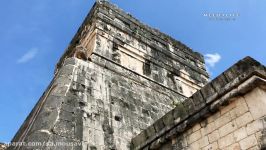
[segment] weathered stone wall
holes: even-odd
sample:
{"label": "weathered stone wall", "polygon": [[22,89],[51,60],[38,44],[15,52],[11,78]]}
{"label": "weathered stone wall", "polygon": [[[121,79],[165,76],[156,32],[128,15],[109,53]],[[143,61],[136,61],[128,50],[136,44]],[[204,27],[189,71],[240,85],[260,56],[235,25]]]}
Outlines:
{"label": "weathered stone wall", "polygon": [[259,150],[263,144],[263,136],[265,128],[266,110],[265,108],[266,104],[266,91],[259,88],[257,88],[252,91],[242,96],[236,97],[228,101],[232,101],[228,106],[222,108],[216,113],[201,122],[196,124],[190,129],[180,136],[174,138],[166,144],[159,149],[172,149],[183,149],[200,150],[198,149],[207,150],[223,149],[238,150],[255,149]]}
{"label": "weathered stone wall", "polygon": [[82,47],[87,55],[86,55],[90,60],[91,54],[96,55],[101,58],[122,66],[150,80],[173,90],[186,97],[188,97],[207,83],[208,77],[204,64],[203,56],[198,53],[192,51],[190,48],[166,35],[141,23],[131,16],[127,14],[118,8],[106,2],[96,4],[72,41],[70,45],[62,59],[59,63],[60,64],[66,56],[65,55],[72,56],[68,53],[77,53],[77,48]]}
{"label": "weathered stone wall", "polygon": [[[193,51],[183,44],[156,30],[142,24],[131,16],[112,5],[107,2],[100,2],[95,4],[93,8],[57,65],[54,79],[18,132],[12,142],[34,142],[51,143],[56,144],[56,142],[75,143],[79,145],[70,145],[66,146],[58,145],[43,145],[34,146],[35,149],[83,149],[100,150],[104,149],[113,150],[123,150],[130,149],[131,143],[131,139],[162,116],[173,108],[178,103],[190,96],[207,82],[209,76],[206,72],[202,55]],[[9,149],[19,149],[32,148],[31,146],[16,146]]]}
{"label": "weathered stone wall", "polygon": [[[134,73],[130,70],[113,64],[96,56],[92,55],[91,58],[93,62],[86,62],[80,59],[74,58],[69,58],[65,60],[63,66],[59,70],[52,83],[50,88],[46,91],[34,110],[15,137],[12,141],[37,142],[50,142],[54,143],[62,141],[69,143],[78,142],[83,142],[83,149],[129,149],[131,138],[133,137],[168,111],[174,107],[173,98],[183,99],[185,98],[169,89],[161,86],[139,75]],[[66,147],[58,146],[48,146],[42,145],[33,148],[71,149],[80,149],[82,146],[70,146]],[[20,148],[19,147],[11,147],[10,149]],[[30,145],[26,148],[32,148]]]}
{"label": "weathered stone wall", "polygon": [[[77,65],[81,68],[78,78],[78,83],[84,85],[90,89],[90,93],[84,93],[90,96],[85,99],[84,108],[85,114],[83,124],[83,141],[86,142],[88,147],[93,147],[99,149],[129,149],[131,138],[137,134],[173,107],[173,102],[171,98],[176,94],[169,90],[160,87],[154,83],[151,83],[147,80],[136,74],[132,74],[131,71],[121,67],[113,65],[110,62],[100,63],[105,60],[98,59],[98,62],[92,63],[86,63],[82,64],[77,61]],[[91,60],[95,60],[93,56]],[[82,91],[80,95],[84,94]]]}
{"label": "weathered stone wall", "polygon": [[[78,76],[82,78],[85,74],[91,78],[82,79],[80,84],[92,83],[88,85],[92,92],[84,108],[86,113],[83,123],[83,140],[88,144],[87,147],[101,149],[129,149],[131,140],[137,134],[174,107],[177,103],[192,95],[195,91],[199,89],[207,82],[208,76],[204,67],[204,62],[201,55],[194,52],[181,43],[175,45],[171,42],[176,42],[165,35],[140,23],[130,16],[109,3],[99,3],[91,20],[95,20],[89,24],[85,24],[76,47],[82,46],[89,55],[87,56],[91,62],[86,62],[90,65],[76,64],[76,66],[82,66],[83,70]],[[89,49],[93,49],[91,53]],[[95,45],[90,44],[95,42]]]}
{"label": "weathered stone wall", "polygon": [[[235,64],[195,93],[189,98],[177,104],[177,106],[144,130],[138,135],[132,139],[132,148],[138,150],[160,150],[168,150],[190,149],[194,150],[201,149],[232,149],[232,146],[237,149],[264,147],[265,139],[265,111],[266,97],[266,68],[258,62],[248,56]],[[249,140],[254,140],[252,144]]]}
{"label": "weathered stone wall", "polygon": [[[19,145],[7,147],[11,150],[18,149],[62,149],[66,150],[71,149],[80,149],[81,145],[75,146],[69,146],[55,145],[50,146],[48,142],[53,142],[50,144],[55,144],[58,142],[62,142],[70,144],[81,141],[82,137],[82,101],[73,91],[82,89],[82,86],[74,86],[77,79],[78,70],[77,66],[70,62],[66,61],[57,73],[47,89],[25,121],[11,142],[18,142]],[[41,144],[33,146],[28,144],[34,143],[35,142]],[[24,145],[20,145],[21,142],[24,142]]]}

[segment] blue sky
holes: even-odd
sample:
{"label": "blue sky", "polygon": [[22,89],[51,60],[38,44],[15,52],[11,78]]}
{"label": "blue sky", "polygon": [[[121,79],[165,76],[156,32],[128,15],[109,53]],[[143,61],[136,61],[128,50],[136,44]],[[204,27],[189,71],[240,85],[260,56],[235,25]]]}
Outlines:
{"label": "blue sky", "polygon": [[[52,79],[55,66],[57,62],[95,1],[91,0],[43,0],[39,1],[33,0],[1,0],[0,5],[0,39],[1,53],[0,58],[1,70],[0,77],[1,81],[0,88],[0,142],[6,142],[10,141]],[[111,1],[143,22],[164,32],[179,40],[195,50],[205,55],[208,60],[207,66],[210,73],[214,78],[238,60],[246,56],[251,56],[266,65],[266,19],[264,15],[266,14],[266,1],[260,0],[224,0],[220,1],[208,0],[201,1],[197,0],[113,0]],[[239,14],[234,20],[227,21],[223,20],[211,20],[203,14],[208,13]]]}

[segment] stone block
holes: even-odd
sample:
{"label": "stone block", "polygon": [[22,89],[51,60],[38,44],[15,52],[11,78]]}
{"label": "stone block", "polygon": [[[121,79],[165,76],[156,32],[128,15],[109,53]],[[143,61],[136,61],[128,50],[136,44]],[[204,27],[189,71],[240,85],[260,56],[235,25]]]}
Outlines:
{"label": "stone block", "polygon": [[61,110],[59,114],[59,119],[67,121],[74,122],[75,121],[75,117],[72,112],[69,112]]}
{"label": "stone block", "polygon": [[250,135],[258,131],[262,131],[263,129],[263,125],[262,120],[256,120],[252,122],[247,125],[246,128],[247,134]]}
{"label": "stone block", "polygon": [[220,131],[216,130],[214,131],[209,134],[208,133],[209,142],[211,143],[218,140],[220,137],[219,132]]}
{"label": "stone block", "polygon": [[144,132],[142,132],[134,138],[132,139],[132,143],[135,148],[139,146],[145,141],[146,141],[147,137],[146,132],[142,131]]}
{"label": "stone block", "polygon": [[[237,106],[233,109],[230,111],[230,112],[232,119],[234,119],[242,115],[248,111],[248,108],[245,102],[243,103],[242,104]],[[239,98],[242,99],[244,98]]]}
{"label": "stone block", "polygon": [[200,148],[200,146],[198,141],[195,142],[191,144],[190,144],[188,149],[195,150],[201,149]]}
{"label": "stone block", "polygon": [[202,128],[201,127],[201,131],[202,135],[206,135],[212,132],[218,128],[216,127],[214,122],[211,123],[207,124],[207,126]]}
{"label": "stone block", "polygon": [[64,85],[68,86],[71,82],[73,78],[73,76],[59,76],[54,82],[54,84],[60,85]]}
{"label": "stone block", "polygon": [[66,65],[62,67],[59,71],[59,76],[64,76],[68,77],[69,76],[73,76],[74,75],[75,65],[74,67],[75,64],[71,65]]}
{"label": "stone block", "polygon": [[262,65],[259,63],[259,62],[248,56],[249,57],[246,57],[238,62],[236,65],[238,70],[241,72],[245,72],[249,69],[253,69],[258,67]]}
{"label": "stone block", "polygon": [[213,79],[211,83],[212,83],[212,85],[216,91],[219,91],[221,89],[228,83],[224,75],[222,74],[220,75],[214,79]]}
{"label": "stone block", "polygon": [[215,126],[216,128],[220,128],[222,126],[226,124],[232,120],[230,114],[231,113],[227,113],[221,116],[217,119],[214,121]]}
{"label": "stone block", "polygon": [[45,109],[46,108],[52,109],[59,108],[62,103],[63,102],[65,97],[60,96],[56,96],[50,95],[52,96],[48,96],[44,105]]}
{"label": "stone block", "polygon": [[230,111],[236,107],[236,103],[232,102],[230,102],[227,106],[223,107],[220,109],[221,115],[222,115]]}
{"label": "stone block", "polygon": [[202,137],[201,139],[199,139],[198,143],[199,141],[199,147],[202,148],[208,145],[209,143],[208,137],[206,136]]}
{"label": "stone block", "polygon": [[65,96],[66,92],[67,94],[68,88],[67,86],[59,85],[61,86],[58,85],[56,86],[51,90],[50,95],[55,96]]}
{"label": "stone block", "polygon": [[174,111],[172,110],[167,113],[162,117],[164,125],[167,127],[170,127],[174,125],[174,120],[175,120],[173,116]]}
{"label": "stone block", "polygon": [[156,135],[155,129],[153,125],[150,125],[152,126],[147,127],[146,132],[146,134],[148,138],[152,137]]}
{"label": "stone block", "polygon": [[225,71],[223,73],[227,80],[228,81],[233,81],[239,74],[240,76],[240,74],[236,65],[233,66]]}
{"label": "stone block", "polygon": [[75,113],[76,115],[77,109],[75,106],[76,101],[75,103],[73,99],[72,101],[73,101],[71,105],[71,103],[67,103],[67,102],[62,104],[61,106],[61,110],[69,112],[74,114]]}
{"label": "stone block", "polygon": [[237,142],[245,138],[246,136],[247,138],[247,133],[245,127],[241,127],[243,128],[240,128],[234,132],[234,137]]}
{"label": "stone block", "polygon": [[68,57],[70,58],[66,58],[64,61],[64,65],[66,66],[67,65],[73,65],[77,64],[78,60],[74,57]]}
{"label": "stone block", "polygon": [[156,132],[160,132],[165,126],[163,122],[162,118],[161,118],[154,123],[154,127],[156,131]]}
{"label": "stone block", "polygon": [[219,148],[222,149],[234,143],[234,137],[232,132],[230,135],[229,133],[226,137],[225,135],[224,137],[219,139],[218,142]]}
{"label": "stone block", "polygon": [[193,104],[196,111],[201,109],[205,104],[206,102],[202,95],[202,94],[201,90],[200,90],[196,92],[192,95],[192,99],[193,103],[191,104]]}
{"label": "stone block", "polygon": [[183,105],[185,109],[188,114],[189,115],[193,114],[196,110],[196,109],[193,103],[193,99],[191,98],[187,98],[189,99],[184,100],[184,102],[182,102]]}
{"label": "stone block", "polygon": [[174,123],[176,124],[180,121],[182,120],[188,116],[188,112],[186,108],[183,104],[183,103],[180,102],[177,106],[176,104],[176,106],[173,110]]}
{"label": "stone block", "polygon": [[207,99],[216,93],[215,89],[213,88],[211,83],[209,83],[206,85],[200,90],[203,96],[203,99],[207,100],[205,99]]}
{"label": "stone block", "polygon": [[244,139],[239,142],[241,149],[248,149],[256,145],[257,145],[257,141],[255,135],[250,135],[252,136],[248,136],[248,137]]}
{"label": "stone block", "polygon": [[250,112],[248,112],[246,113],[241,116],[237,118],[236,119],[236,123],[238,127],[241,127],[248,124],[249,122],[253,121],[253,119]]}
{"label": "stone block", "polygon": [[221,115],[220,111],[217,112],[213,114],[207,118],[207,123],[210,123],[218,119]]}
{"label": "stone block", "polygon": [[198,140],[202,137],[201,132],[200,130],[197,131],[188,136],[188,144],[190,144]]}
{"label": "stone block", "polygon": [[218,148],[218,142],[214,142],[210,144],[203,148],[202,150],[217,150]]}
{"label": "stone block", "polygon": [[103,131],[98,130],[94,130],[94,138],[93,136],[94,140],[94,144],[97,145],[103,146],[105,144],[104,139],[105,136]]}
{"label": "stone block", "polygon": [[201,130],[201,126],[200,123],[198,123],[194,125],[192,129],[193,132],[195,132],[199,130],[200,128]]}
{"label": "stone block", "polygon": [[254,89],[252,92],[251,92],[244,96],[248,105],[250,111],[254,119],[256,120],[261,117],[266,115],[266,108],[265,110],[266,102],[266,92],[263,90],[259,88]]}
{"label": "stone block", "polygon": [[225,148],[227,150],[240,150],[241,149],[239,143],[235,143]]}
{"label": "stone block", "polygon": [[235,122],[233,121],[231,122],[230,122],[223,126],[219,128],[219,133],[220,137],[222,137],[232,132],[237,129],[237,126]]}
{"label": "stone block", "polygon": [[59,135],[66,137],[73,138],[74,136],[74,128],[75,126],[73,122],[71,122],[64,120],[58,120],[57,124],[56,122],[54,129],[53,127],[53,131]]}

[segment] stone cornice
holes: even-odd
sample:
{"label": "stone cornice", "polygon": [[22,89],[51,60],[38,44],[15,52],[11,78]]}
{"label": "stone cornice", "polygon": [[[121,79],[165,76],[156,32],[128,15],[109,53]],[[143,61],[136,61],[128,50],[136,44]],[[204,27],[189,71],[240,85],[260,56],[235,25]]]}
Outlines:
{"label": "stone cornice", "polygon": [[[197,60],[201,62],[202,63],[204,63],[204,59],[202,55],[200,53],[196,52],[195,52],[184,44],[179,41],[176,40],[168,35],[163,33],[156,29],[150,27],[142,23],[135,18],[129,14],[125,12],[116,6],[106,1],[100,1],[95,3],[91,10],[82,24],[78,30],[78,31],[74,37],[71,41],[68,47],[65,51],[63,55],[60,59],[57,65],[57,70],[62,66],[63,60],[69,56],[71,54],[75,47],[82,37],[81,36],[82,31],[84,30],[86,25],[93,23],[95,19],[99,17],[98,13],[103,12],[103,8],[107,8],[113,11],[113,14],[116,14],[115,17],[118,17],[131,25],[132,31],[131,29],[123,28],[127,31],[130,30],[130,32],[133,32],[133,27],[136,31],[137,33],[133,36],[138,36],[141,40],[144,37],[148,38],[152,41],[154,40],[167,46],[167,44],[171,44],[174,48],[175,49],[179,49],[183,53],[193,60]],[[194,70],[198,70],[202,72],[199,72],[208,78],[208,74],[205,73],[207,72],[202,71],[187,63],[186,63],[191,69],[191,66]],[[144,33],[148,33],[149,34],[144,34]],[[166,51],[164,50],[159,50],[162,51]],[[183,63],[185,62],[180,62]]]}
{"label": "stone cornice", "polygon": [[[134,17],[128,13],[124,12],[123,10],[112,4],[107,1],[103,1],[105,2],[100,2],[99,4],[112,10],[115,11],[116,14],[119,14],[119,16],[117,15],[115,16],[122,20],[128,24],[132,26],[132,24],[133,22],[134,26],[133,24],[134,27],[140,27],[136,30],[141,31],[143,31],[144,30],[149,32],[149,35],[151,35],[153,39],[164,44],[170,43],[176,48],[182,47],[181,49],[186,53],[189,55],[193,56],[195,59],[199,59],[200,61],[204,62],[204,58],[203,57],[200,53],[196,52],[195,52],[190,48],[184,44],[168,35],[156,29],[144,24]],[[144,36],[146,35],[141,35]]]}

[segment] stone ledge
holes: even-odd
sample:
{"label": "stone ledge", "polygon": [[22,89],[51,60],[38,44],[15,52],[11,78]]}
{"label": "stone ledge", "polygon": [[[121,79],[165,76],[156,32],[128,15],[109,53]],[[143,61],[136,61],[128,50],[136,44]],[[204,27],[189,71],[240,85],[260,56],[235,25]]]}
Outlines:
{"label": "stone ledge", "polygon": [[[158,46],[155,44],[150,43],[143,39],[143,37],[138,37],[132,34],[130,29],[126,30],[125,31],[125,27],[120,26],[115,23],[112,21],[108,21],[108,19],[107,19],[101,15],[96,16],[104,22],[111,25],[116,28],[117,28],[122,31],[137,39],[137,40],[142,42],[148,45],[155,50],[159,52],[176,61],[187,66],[193,70],[198,72],[202,74],[207,77],[210,76],[201,68],[197,68],[196,66],[189,64],[191,63],[186,62],[186,58],[184,56],[188,56],[190,55],[181,51],[179,52],[184,54],[183,55],[183,57],[177,54],[179,53],[175,52],[171,52],[170,50],[166,50],[165,48],[162,48]],[[199,59],[197,58],[192,58],[195,59]],[[148,40],[152,41],[151,39]]]}
{"label": "stone ledge", "polygon": [[[92,62],[97,65],[112,71],[115,72],[120,75],[135,81],[144,85],[148,87],[152,87],[153,90],[158,90],[163,91],[162,88],[166,89],[169,91],[170,91],[183,98],[186,98],[186,96],[171,88],[158,82],[151,78],[149,78],[136,72],[129,69],[107,58],[96,53],[93,53],[96,57],[101,59],[104,61],[94,59]],[[150,85],[143,83],[145,82],[140,82],[144,79],[150,82]],[[123,70],[125,71],[120,71]],[[115,65],[112,65],[113,64]]]}
{"label": "stone ledge", "polygon": [[[180,51],[193,59],[195,59],[203,63],[204,63],[204,57],[199,53],[194,51],[190,48],[184,44],[179,41],[178,41],[166,34],[161,32],[160,31],[142,23],[131,15],[125,12],[121,9],[114,5],[106,1],[102,2],[96,2],[78,30],[76,34],[72,40],[71,41],[68,47],[65,51],[63,55],[60,59],[57,65],[57,69],[61,67],[64,60],[68,55],[70,55],[76,45],[80,39],[81,38],[82,30],[84,30],[85,26],[91,23],[95,20],[97,16],[96,13],[102,11],[102,8],[105,7],[113,11],[119,19],[123,20],[126,24],[130,24],[131,28],[133,28],[139,31],[140,32],[144,30],[145,32],[149,32],[149,35],[151,35],[150,40],[159,42],[163,44],[172,43],[171,45],[176,49],[180,49]],[[145,36],[144,34],[140,35],[137,35],[140,37]],[[123,30],[127,31],[127,27]],[[135,28],[138,26],[140,28]],[[207,73],[206,76],[208,76]],[[177,54],[179,53],[174,53]]]}
{"label": "stone ledge", "polygon": [[154,127],[157,133],[149,133],[148,134],[149,130],[142,131],[139,135],[132,139],[132,145],[133,149],[142,149],[148,146],[151,148],[155,148],[159,145],[163,143],[175,135],[183,132],[187,129],[192,126],[199,121],[209,116],[217,111],[220,107],[229,103],[229,99],[238,95],[242,95],[258,86],[266,90],[266,68],[258,62],[250,57],[246,57],[238,62],[194,94],[189,98],[177,105],[177,107],[172,110],[149,127],[150,128]]}
{"label": "stone ledge", "polygon": [[[185,58],[183,58],[185,54],[184,53],[182,58],[182,56],[178,56],[176,53],[164,50],[164,49],[159,47],[155,45],[151,45],[147,43],[149,42],[145,42],[141,39],[136,37],[137,40],[141,41],[146,44],[148,45],[155,50],[165,55],[175,61],[181,63],[179,64],[183,64],[183,65],[188,67],[192,70],[195,71],[200,74],[204,75],[205,77],[209,77],[209,76],[203,68],[199,68],[185,61]],[[120,27],[115,25],[114,23],[110,22],[108,23],[115,27],[121,30],[125,30]],[[155,63],[157,60],[150,55],[148,55],[145,57],[152,59],[153,62]],[[99,16],[99,17],[102,21],[106,22],[103,18]],[[96,28],[102,32],[105,32],[102,29],[98,28]],[[128,31],[122,31],[125,32],[128,34],[130,34],[130,32]],[[174,69],[174,66],[173,67]]]}

